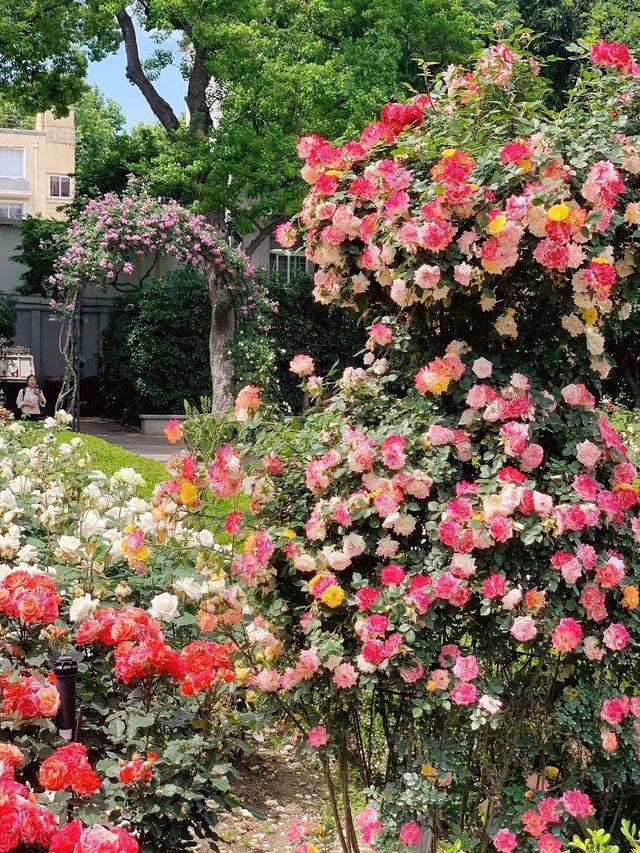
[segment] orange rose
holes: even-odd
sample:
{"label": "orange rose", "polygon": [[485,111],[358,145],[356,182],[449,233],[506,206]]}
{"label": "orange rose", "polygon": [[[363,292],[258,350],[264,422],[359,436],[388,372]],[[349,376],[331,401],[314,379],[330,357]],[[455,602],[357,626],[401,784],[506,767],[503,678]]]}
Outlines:
{"label": "orange rose", "polygon": [[112,641],[116,644],[129,640],[134,636],[137,626],[134,620],[127,618],[121,618],[115,622],[111,630],[111,635]]}
{"label": "orange rose", "polygon": [[99,789],[101,782],[94,770],[89,767],[84,767],[74,771],[71,781],[72,790],[77,794],[82,795],[89,795],[94,793]]}
{"label": "orange rose", "polygon": [[636,609],[640,603],[640,592],[637,586],[632,585],[623,586],[623,595],[622,606],[630,610]]}
{"label": "orange rose", "polygon": [[21,596],[17,602],[17,609],[19,618],[26,622],[31,622],[38,621],[41,616],[41,607],[37,596],[30,593],[26,593]]}
{"label": "orange rose", "polygon": [[67,765],[53,756],[44,761],[40,767],[38,777],[40,785],[45,789],[51,791],[57,791],[63,789],[68,782],[68,774]]}
{"label": "orange rose", "polygon": [[51,717],[57,713],[60,705],[60,699],[57,691],[55,687],[43,686],[38,692],[38,703],[42,716]]}

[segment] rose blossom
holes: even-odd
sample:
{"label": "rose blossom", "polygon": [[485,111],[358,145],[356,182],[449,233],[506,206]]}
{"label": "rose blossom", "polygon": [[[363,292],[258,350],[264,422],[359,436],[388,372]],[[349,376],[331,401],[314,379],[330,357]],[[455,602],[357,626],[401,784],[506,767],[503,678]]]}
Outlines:
{"label": "rose blossom", "polygon": [[526,642],[535,638],[537,634],[537,627],[533,618],[525,616],[522,616],[515,619],[510,629],[510,633],[520,642]]}
{"label": "rose blossom", "polygon": [[517,847],[517,838],[515,834],[504,828],[500,828],[495,834],[492,839],[493,847],[500,853],[512,853]]}

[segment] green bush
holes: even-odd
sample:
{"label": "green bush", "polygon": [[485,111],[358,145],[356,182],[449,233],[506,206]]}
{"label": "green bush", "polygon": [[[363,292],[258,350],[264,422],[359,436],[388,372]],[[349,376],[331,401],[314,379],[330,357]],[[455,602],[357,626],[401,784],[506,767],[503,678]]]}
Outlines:
{"label": "green bush", "polygon": [[312,295],[312,284],[309,275],[301,275],[291,281],[287,282],[275,276],[270,277],[267,285],[270,297],[278,302],[278,310],[272,320],[273,345],[276,359],[275,364],[279,387],[273,390],[274,401],[282,408],[289,408],[295,412],[301,411],[303,398],[299,379],[289,371],[289,363],[292,357],[300,353],[308,354],[314,359],[317,373],[327,377],[337,371],[341,373],[345,366],[351,364],[355,353],[363,348],[366,338],[363,323],[339,309],[322,305],[314,301]]}
{"label": "green bush", "polygon": [[0,296],[0,337],[5,338],[12,341],[15,335],[16,331],[17,314],[15,302],[11,297],[4,296]]}
{"label": "green bush", "polygon": [[208,346],[210,311],[206,287],[200,275],[193,270],[176,270],[159,279],[145,282],[139,290],[116,299],[110,320],[103,337],[103,366],[101,374],[106,411],[110,416],[133,422],[140,413],[181,413],[186,400],[195,405],[202,395],[210,393],[210,376]]}
{"label": "green bush", "polygon": [[[103,338],[103,365],[101,374],[106,411],[110,416],[134,423],[140,413],[182,413],[185,401],[196,406],[202,396],[210,395],[209,336],[210,309],[206,287],[200,275],[190,269],[167,273],[162,279],[145,282],[141,289],[118,298]],[[303,398],[295,377],[289,372],[289,360],[301,351],[312,356],[323,375],[330,375],[332,368],[343,368],[364,345],[365,337],[362,325],[336,309],[319,305],[312,300],[309,276],[302,276],[288,283],[274,277],[261,283],[278,306],[270,321],[271,327],[267,335],[257,335],[240,314],[231,356],[235,364],[235,379],[238,387],[253,381],[261,369],[269,374],[260,381],[270,402],[285,410],[301,411]]]}

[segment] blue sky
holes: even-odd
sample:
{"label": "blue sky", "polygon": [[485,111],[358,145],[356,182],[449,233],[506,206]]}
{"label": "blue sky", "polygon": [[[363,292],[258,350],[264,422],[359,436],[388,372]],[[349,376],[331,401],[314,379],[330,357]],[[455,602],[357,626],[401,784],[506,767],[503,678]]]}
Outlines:
{"label": "blue sky", "polygon": [[[123,44],[117,52],[101,61],[89,64],[88,83],[99,86],[106,95],[119,103],[126,117],[128,129],[138,122],[150,123],[156,121],[144,98],[136,87],[129,83],[125,76],[126,61]],[[155,84],[162,95],[171,105],[178,115],[185,110],[184,98],[185,84],[179,70],[180,53],[174,40],[170,39],[159,45],[153,42],[147,33],[138,29],[138,45],[141,59],[147,59],[158,46],[164,49],[171,49],[175,57],[174,64],[165,69]]]}

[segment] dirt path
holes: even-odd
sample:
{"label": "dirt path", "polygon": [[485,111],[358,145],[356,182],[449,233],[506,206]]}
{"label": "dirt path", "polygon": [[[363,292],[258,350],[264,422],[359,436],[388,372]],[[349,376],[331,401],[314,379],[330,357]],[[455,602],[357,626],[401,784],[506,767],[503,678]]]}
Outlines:
{"label": "dirt path", "polygon": [[[285,746],[283,751],[261,750],[253,755],[238,768],[242,778],[232,785],[233,791],[240,801],[263,815],[265,819],[261,820],[244,808],[235,808],[231,814],[223,816],[218,826],[220,841],[220,853],[245,853],[250,850],[262,853],[290,853],[291,847],[287,840],[286,833],[290,826],[300,820],[313,826],[323,823],[327,810],[323,779],[319,767],[308,762],[299,760],[290,754]],[[319,845],[320,853],[338,853],[340,849],[338,844]]]}

